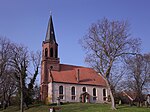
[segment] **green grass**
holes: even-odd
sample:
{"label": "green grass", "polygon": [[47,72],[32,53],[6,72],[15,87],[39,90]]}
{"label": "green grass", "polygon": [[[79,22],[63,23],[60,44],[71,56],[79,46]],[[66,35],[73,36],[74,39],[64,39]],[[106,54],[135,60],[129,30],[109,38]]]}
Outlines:
{"label": "green grass", "polygon": [[[117,106],[118,109],[115,111],[116,110],[111,110],[110,107],[110,105],[106,104],[86,104],[80,103],[77,103],[73,104],[69,104],[61,105],[62,110],[60,111],[63,112],[150,112],[150,108],[142,107],[141,108],[135,107],[130,107],[126,105],[121,106]],[[35,105],[31,107],[28,109],[24,111],[26,112],[49,112],[49,110],[50,106],[44,105]],[[0,112],[19,112],[19,111],[18,107],[10,107],[5,110],[1,110]]]}

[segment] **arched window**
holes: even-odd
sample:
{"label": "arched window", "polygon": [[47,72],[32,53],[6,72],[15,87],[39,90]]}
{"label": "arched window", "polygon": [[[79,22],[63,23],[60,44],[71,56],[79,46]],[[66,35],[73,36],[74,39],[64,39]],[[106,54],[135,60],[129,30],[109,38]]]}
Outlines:
{"label": "arched window", "polygon": [[55,51],[55,58],[57,58],[58,57],[57,48]]}
{"label": "arched window", "polygon": [[51,48],[50,51],[50,57],[53,57],[53,48]]}
{"label": "arched window", "polygon": [[71,90],[71,96],[72,100],[75,100],[75,87],[72,87]]}
{"label": "arched window", "polygon": [[63,86],[59,86],[59,98],[62,99],[63,99]]}
{"label": "arched window", "polygon": [[86,87],[83,87],[82,90],[84,92],[86,92]]}
{"label": "arched window", "polygon": [[103,100],[106,101],[106,89],[103,89]]}
{"label": "arched window", "polygon": [[96,100],[96,88],[93,88],[93,100]]}
{"label": "arched window", "polygon": [[45,57],[48,57],[48,50],[49,49],[45,48]]}

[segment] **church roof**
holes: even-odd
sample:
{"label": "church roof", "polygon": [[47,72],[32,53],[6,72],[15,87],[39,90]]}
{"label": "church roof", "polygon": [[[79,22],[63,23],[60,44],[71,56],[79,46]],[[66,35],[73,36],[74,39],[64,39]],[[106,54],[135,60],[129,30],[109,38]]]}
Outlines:
{"label": "church roof", "polygon": [[[89,68],[78,66],[68,65],[64,64],[60,64],[60,71],[51,71],[51,75],[53,79],[53,82],[69,83],[77,84],[90,85],[102,86],[106,87],[106,83],[103,77],[96,72],[96,71],[91,68]],[[78,76],[78,80],[77,78]]]}
{"label": "church roof", "polygon": [[51,42],[54,43],[52,42],[56,43],[55,34],[53,24],[52,16],[51,14],[49,21],[47,29],[45,41],[47,42]]}

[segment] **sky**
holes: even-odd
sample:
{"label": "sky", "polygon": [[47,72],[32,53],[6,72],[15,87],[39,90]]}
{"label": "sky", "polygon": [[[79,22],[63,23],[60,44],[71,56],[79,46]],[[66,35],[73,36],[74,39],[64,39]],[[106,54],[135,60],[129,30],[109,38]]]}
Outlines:
{"label": "sky", "polygon": [[111,20],[128,20],[130,24],[130,31],[132,36],[136,38],[141,38],[142,42],[142,53],[146,53],[150,52],[150,46],[149,48],[150,38],[150,0],[0,0],[0,36],[8,38],[14,42],[22,44],[26,46],[32,51],[41,50],[42,48],[42,41],[45,39],[48,22],[50,16],[50,12],[52,12],[53,20],[54,27],[55,31],[56,40],[59,46],[59,54],[60,62],[63,63],[74,65],[87,66],[84,61],[85,55],[84,51],[79,43],[79,39],[83,37],[86,33],[91,24],[100,20],[105,17]]}

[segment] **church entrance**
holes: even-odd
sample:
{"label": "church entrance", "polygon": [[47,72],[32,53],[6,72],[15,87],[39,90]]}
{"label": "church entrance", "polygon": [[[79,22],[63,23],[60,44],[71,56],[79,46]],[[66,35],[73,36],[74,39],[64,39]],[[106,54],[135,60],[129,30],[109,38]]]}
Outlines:
{"label": "church entrance", "polygon": [[80,102],[85,103],[90,103],[90,95],[86,92],[85,92],[81,94],[80,97]]}

